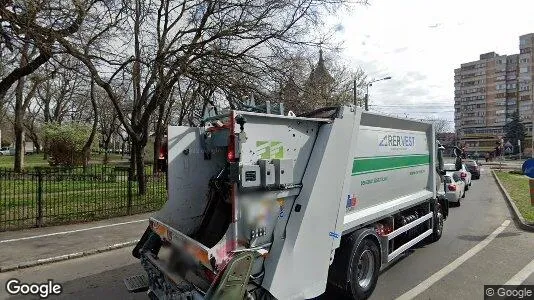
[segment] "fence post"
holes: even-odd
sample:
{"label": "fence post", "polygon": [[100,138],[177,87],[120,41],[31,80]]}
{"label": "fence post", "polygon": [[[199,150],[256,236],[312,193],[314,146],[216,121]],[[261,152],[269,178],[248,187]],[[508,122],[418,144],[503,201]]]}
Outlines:
{"label": "fence post", "polygon": [[43,184],[42,177],[42,173],[40,169],[41,168],[36,168],[37,174],[38,183],[37,188],[37,213],[36,226],[38,227],[42,227],[43,225],[43,204],[42,206],[43,197],[42,182]]}
{"label": "fence post", "polygon": [[128,193],[127,206],[127,214],[129,215],[131,214],[132,202],[132,187],[133,173],[131,168],[129,168],[128,171],[128,187],[127,195]]}

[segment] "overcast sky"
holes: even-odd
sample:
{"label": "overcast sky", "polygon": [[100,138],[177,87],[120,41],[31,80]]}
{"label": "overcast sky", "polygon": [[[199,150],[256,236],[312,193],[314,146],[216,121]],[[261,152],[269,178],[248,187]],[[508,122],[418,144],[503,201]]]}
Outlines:
{"label": "overcast sky", "polygon": [[500,54],[511,54],[519,52],[519,35],[534,32],[534,1],[452,0],[369,0],[371,5],[367,7],[358,6],[330,21],[339,26],[338,39],[342,41],[344,55],[367,72],[371,78],[379,78],[392,75],[392,80],[376,83],[370,90],[370,101],[372,110],[415,118],[434,117],[446,118],[451,121],[451,131],[453,127],[454,81],[454,69],[459,67],[461,63],[478,60],[479,54],[494,51]]}

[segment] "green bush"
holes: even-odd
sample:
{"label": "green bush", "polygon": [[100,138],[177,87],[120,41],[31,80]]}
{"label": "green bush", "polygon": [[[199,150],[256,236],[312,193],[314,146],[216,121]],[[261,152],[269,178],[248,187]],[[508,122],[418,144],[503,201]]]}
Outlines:
{"label": "green bush", "polygon": [[[83,165],[84,161],[89,160],[90,151],[87,153],[83,153],[83,148],[91,133],[91,127],[87,125],[78,123],[63,124],[61,125],[57,123],[49,123],[44,126],[43,129],[44,138],[46,142],[45,146],[46,150],[49,155],[49,164],[55,166],[70,166]],[[94,141],[98,141],[98,137],[94,136],[92,147],[94,147],[96,143]]]}

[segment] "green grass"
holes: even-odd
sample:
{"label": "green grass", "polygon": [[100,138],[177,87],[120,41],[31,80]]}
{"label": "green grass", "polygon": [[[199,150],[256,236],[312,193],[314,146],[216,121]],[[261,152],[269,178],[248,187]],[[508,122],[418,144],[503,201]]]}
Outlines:
{"label": "green grass", "polygon": [[529,183],[529,179],[525,176],[515,174],[511,174],[507,172],[495,172],[498,177],[526,221],[530,222],[534,222],[534,206],[531,206],[530,190]]}
{"label": "green grass", "polygon": [[[43,156],[40,154],[34,154],[30,155],[26,155],[24,158],[24,163],[25,167],[46,166],[48,166],[48,162],[45,160],[43,160]],[[13,168],[14,160],[14,156],[0,156],[0,168]]]}
{"label": "green grass", "polygon": [[[43,154],[31,154],[24,157],[24,167],[27,168],[38,167],[42,167],[49,166],[48,162],[43,159]],[[0,156],[0,168],[13,168],[14,160],[14,156]],[[109,164],[126,163],[129,161],[126,159],[122,159],[120,154],[109,153]],[[93,154],[89,163],[92,164],[102,164],[104,154]]]}
{"label": "green grass", "polygon": [[[128,182],[128,171],[114,166],[92,165],[84,173],[83,168],[67,169],[42,169],[41,197],[43,221],[43,225],[54,225],[77,222],[89,221],[155,210],[159,209],[167,200],[166,183],[164,174],[155,176],[151,174],[153,166],[146,166],[145,173],[147,177],[147,193],[142,196],[137,195],[138,186],[136,181]],[[31,227],[35,226],[38,213],[38,176],[36,170],[27,170],[22,173],[0,170],[0,231]],[[131,193],[131,203],[127,202]]]}

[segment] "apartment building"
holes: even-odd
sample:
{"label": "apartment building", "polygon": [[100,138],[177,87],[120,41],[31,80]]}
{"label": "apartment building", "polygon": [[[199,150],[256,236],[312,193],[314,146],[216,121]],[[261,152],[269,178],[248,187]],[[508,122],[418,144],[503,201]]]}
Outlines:
{"label": "apartment building", "polygon": [[532,122],[534,107],[533,103],[534,61],[534,33],[520,36],[519,41],[519,54],[502,55],[492,52],[481,54],[479,60],[467,63],[461,64],[460,68],[454,70],[455,100],[455,128],[460,143],[465,146],[468,153],[477,153],[481,155],[494,149],[497,141],[504,136],[503,126],[509,121],[512,112],[518,112],[521,120],[527,128],[527,139],[524,145],[531,148],[532,130]]}

